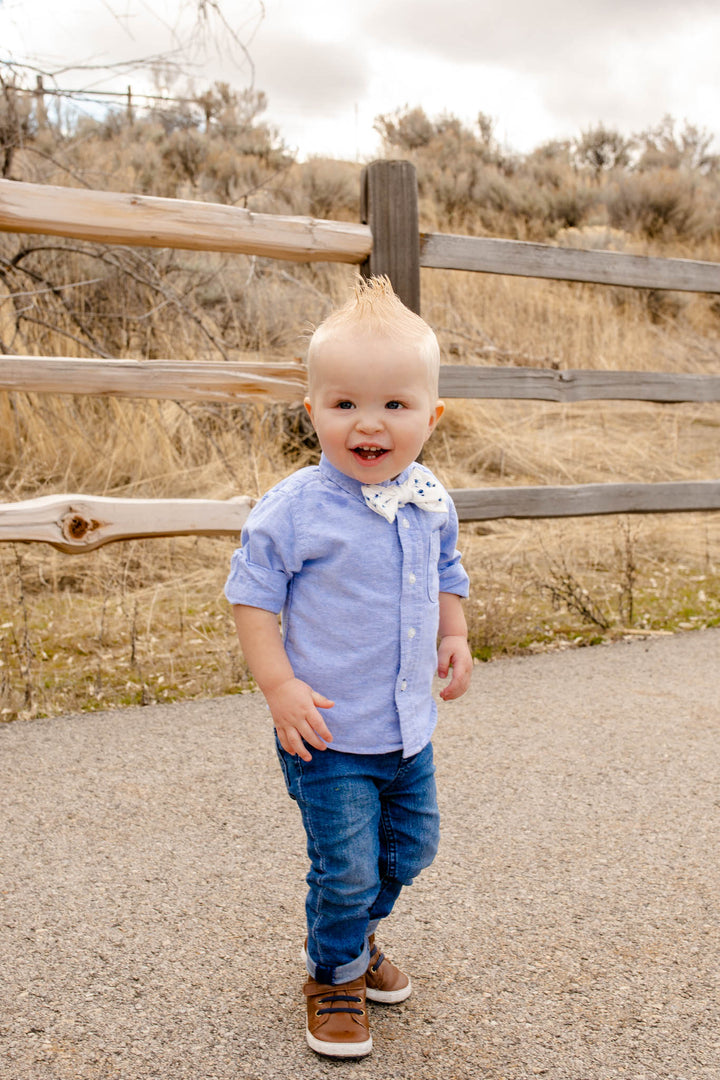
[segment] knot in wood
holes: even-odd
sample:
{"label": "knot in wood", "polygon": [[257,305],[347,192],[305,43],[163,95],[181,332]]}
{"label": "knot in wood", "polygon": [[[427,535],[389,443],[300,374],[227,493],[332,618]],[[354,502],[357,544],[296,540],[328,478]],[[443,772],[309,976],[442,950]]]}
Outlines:
{"label": "knot in wood", "polygon": [[93,519],[89,520],[79,513],[70,511],[62,520],[61,523],[62,532],[66,540],[77,541],[83,540],[88,534],[96,529],[100,526],[100,522]]}

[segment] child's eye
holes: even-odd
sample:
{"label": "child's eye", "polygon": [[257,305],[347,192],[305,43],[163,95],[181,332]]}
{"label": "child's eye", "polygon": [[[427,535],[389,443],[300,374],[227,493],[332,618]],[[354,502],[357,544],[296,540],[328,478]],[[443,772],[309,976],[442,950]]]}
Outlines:
{"label": "child's eye", "polygon": [[385,407],[388,409],[398,410],[404,408],[402,402],[396,400],[392,400],[387,402]]}
{"label": "child's eye", "polygon": [[348,410],[354,408],[354,406],[352,402],[348,400],[342,400],[337,403],[336,408]]}

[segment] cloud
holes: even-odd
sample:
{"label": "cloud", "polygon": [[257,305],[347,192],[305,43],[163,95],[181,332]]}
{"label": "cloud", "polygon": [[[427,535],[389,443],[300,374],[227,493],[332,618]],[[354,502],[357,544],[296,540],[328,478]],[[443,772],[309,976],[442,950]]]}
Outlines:
{"label": "cloud", "polygon": [[693,17],[717,13],[717,0],[686,0],[681,6],[674,0],[549,0],[540,5],[536,0],[507,0],[500,6],[496,0],[448,0],[441,4],[434,0],[395,0],[391,3],[376,4],[365,14],[364,27],[366,33],[413,48],[419,48],[456,62],[494,64],[500,66],[526,65],[536,73],[547,72],[558,61],[572,65],[588,55],[597,55],[626,39],[636,41],[639,47],[655,39],[669,35],[675,26],[685,25]]}
{"label": "cloud", "polygon": [[292,105],[297,111],[310,111],[326,115],[337,112],[359,100],[367,90],[369,77],[367,69],[358,52],[350,43],[344,45],[306,40],[295,36],[276,35],[258,36],[251,48],[256,73],[255,84],[267,93],[271,105],[284,106]]}
{"label": "cloud", "polygon": [[411,105],[433,101],[432,115],[446,109],[463,118],[474,117],[480,109],[496,118],[499,135],[517,149],[528,150],[549,138],[566,138],[601,122],[629,134],[658,123],[665,113],[717,130],[720,100],[716,79],[716,44],[720,37],[720,12],[716,0],[688,0],[681,6],[672,0],[546,0],[542,6],[530,0],[462,0],[394,0],[368,9],[362,30],[375,38],[376,48],[392,43],[411,70],[423,73],[425,88],[421,98],[407,94],[402,98]]}
{"label": "cloud", "polygon": [[[550,138],[566,138],[600,122],[628,133],[656,124],[666,113],[718,131],[720,96],[716,75],[720,20],[719,0],[544,0],[373,0],[220,0],[228,25],[217,18],[197,19],[198,0],[74,0],[58,22],[54,0],[0,0],[0,38],[8,56],[40,57],[45,68],[92,60],[96,63],[146,57],[184,44],[177,54],[178,77],[167,76],[170,92],[182,90],[184,70],[199,87],[220,79],[239,89],[249,84],[254,67],[254,86],[268,95],[268,118],[291,143],[310,151],[349,154],[375,152],[374,116],[405,106],[421,105],[431,117],[448,111],[471,124],[481,109],[496,120],[498,137],[519,150],[529,150]],[[99,71],[67,72],[59,78],[60,85],[123,89],[131,80],[135,93],[153,89],[153,71],[136,67],[113,77]],[[227,28],[236,27],[240,42],[248,44],[249,58]],[[212,2],[204,7],[211,14],[217,10]]]}

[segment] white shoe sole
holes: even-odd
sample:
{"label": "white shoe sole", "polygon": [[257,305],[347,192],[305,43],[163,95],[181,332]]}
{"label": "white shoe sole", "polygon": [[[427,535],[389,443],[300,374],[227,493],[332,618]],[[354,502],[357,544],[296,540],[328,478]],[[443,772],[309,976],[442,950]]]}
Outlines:
{"label": "white shoe sole", "polygon": [[317,1053],[326,1056],[340,1058],[354,1058],[366,1056],[372,1052],[372,1036],[363,1042],[351,1043],[332,1043],[316,1039],[306,1028],[306,1036],[309,1047]]}
{"label": "white shoe sole", "polygon": [[392,1004],[401,1002],[407,999],[412,992],[412,984],[408,976],[408,985],[394,991],[386,991],[376,990],[366,985],[366,998],[377,1003]]}

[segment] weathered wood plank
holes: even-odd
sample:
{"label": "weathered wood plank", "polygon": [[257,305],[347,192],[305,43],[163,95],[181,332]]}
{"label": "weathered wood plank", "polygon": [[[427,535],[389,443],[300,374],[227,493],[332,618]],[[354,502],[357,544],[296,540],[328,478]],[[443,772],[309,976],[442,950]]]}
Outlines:
{"label": "weathered wood plank", "polygon": [[638,371],[554,370],[513,367],[498,368],[457,365],[445,365],[440,370],[440,395],[449,398],[523,399],[569,403],[587,400],[636,400],[667,403],[720,401],[720,375],[703,375]]}
{"label": "weathered wood plank", "polygon": [[112,542],[136,539],[186,535],[215,536],[240,533],[254,501],[250,497],[242,496],[226,501],[199,499],[129,499],[69,494],[47,496],[15,503],[0,503],[0,542],[44,542],[68,554],[88,552]]}
{"label": "weathered wood plank", "polygon": [[387,275],[392,283],[394,290],[406,306],[416,313],[420,313],[420,273],[419,250],[418,195],[415,167],[407,161],[383,160],[373,162],[363,170],[361,185],[361,219],[369,226],[373,239],[372,248],[360,271],[365,277]]}
{"label": "weathered wood plank", "polygon": [[306,386],[305,368],[300,364],[262,363],[198,363],[167,360],[82,359],[62,357],[14,356],[0,355],[0,389],[53,393],[86,394],[180,400],[197,400],[231,402],[261,400],[302,401]]}
{"label": "weathered wood plank", "polygon": [[[254,501],[245,495],[228,501],[193,499],[125,499],[80,495],[53,495],[19,502],[0,504],[0,542],[44,542],[68,554],[92,551],[108,543],[126,540],[185,535],[239,535]],[[478,521],[502,518],[544,518],[629,513],[703,511],[720,509],[720,480],[652,484],[598,484],[562,487],[531,487],[472,489],[456,489],[451,492],[461,521]]]}
{"label": "weathered wood plank", "polygon": [[[370,225],[256,213],[240,208],[200,202],[0,180],[0,231],[35,233],[138,246],[165,247],[252,254],[293,261],[333,261],[363,264],[388,243],[393,260],[392,231],[398,213],[407,211],[413,196],[407,173],[402,195],[387,204],[393,211]],[[720,292],[720,264],[690,260],[655,258],[603,251],[588,251],[510,240],[431,233],[418,235],[420,266],[684,291]],[[382,167],[408,166],[403,162],[380,162]],[[399,264],[394,276],[403,273]]]}
{"label": "weathered wood plank", "polygon": [[641,256],[604,251],[570,249],[536,243],[490,238],[431,233],[420,236],[420,267],[453,269],[522,276],[668,290],[720,293],[720,263]]}
{"label": "weathered wood plank", "polygon": [[0,231],[71,237],[106,243],[252,254],[289,261],[320,261],[362,263],[372,249],[372,234],[367,226],[354,223],[255,213],[238,207],[151,196],[78,189],[0,180]]}
{"label": "weathered wood plank", "polygon": [[[200,363],[165,360],[84,359],[65,357],[14,356],[0,354],[0,389],[52,393],[95,394],[122,397],[235,402],[258,400],[301,401],[306,389],[305,369],[301,363],[252,362]],[[491,368],[448,364],[440,369],[440,394],[447,398],[517,399],[568,403],[586,400],[638,400],[663,403],[720,401],[720,376],[643,372],[589,371],[583,370],[561,371],[525,368]]]}
{"label": "weathered wood plank", "polygon": [[720,481],[694,481],[647,484],[596,484],[553,487],[549,486],[475,489],[458,489],[450,491],[461,521],[477,521],[504,518],[546,518],[601,515],[620,513],[679,512],[720,509]]}

